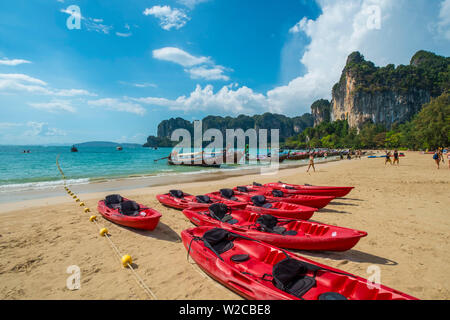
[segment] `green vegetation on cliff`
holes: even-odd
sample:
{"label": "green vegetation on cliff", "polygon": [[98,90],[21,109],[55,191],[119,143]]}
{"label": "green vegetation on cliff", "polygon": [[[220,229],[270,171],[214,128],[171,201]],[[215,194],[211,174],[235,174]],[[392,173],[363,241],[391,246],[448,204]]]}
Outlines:
{"label": "green vegetation on cliff", "polygon": [[[270,135],[270,129],[280,129],[279,135],[280,141],[284,141],[285,139],[301,132],[306,128],[313,126],[313,119],[311,114],[307,113],[301,116],[291,118],[283,115],[268,113],[263,113],[265,114],[252,116],[242,115],[235,117],[206,116],[202,121],[203,131],[214,128],[220,130],[225,138],[225,133],[226,129],[241,129],[245,131],[249,129],[268,129]],[[170,141],[171,133],[177,129],[186,129],[193,135],[193,123],[181,118],[170,118],[172,119],[162,121],[158,127],[158,136],[149,136],[144,147],[167,147],[174,146],[177,142]]]}
{"label": "green vegetation on cliff", "polygon": [[367,61],[361,53],[355,52],[349,55],[344,71],[339,82],[333,88],[333,94],[337,94],[340,89],[345,87],[346,75],[348,74],[356,79],[356,88],[355,92],[364,92],[373,93],[383,91],[391,91],[399,93],[403,93],[412,92],[416,90],[424,90],[430,92],[431,97],[436,97],[442,94],[444,91],[449,89],[450,83],[450,57],[443,57],[427,51],[419,51],[412,57],[410,65],[400,65],[396,67],[392,64],[382,67],[376,67],[373,62]]}
{"label": "green vegetation on cliff", "polygon": [[355,128],[350,128],[346,120],[340,120],[333,122],[324,122],[313,128],[307,128],[300,134],[286,140],[284,147],[289,148],[301,149],[310,147],[339,148],[397,148],[420,149],[434,149],[438,147],[450,146],[450,92],[445,92],[441,96],[432,99],[430,103],[426,104],[418,114],[410,121],[400,125],[395,125],[388,131],[383,125],[366,122],[359,131]]}

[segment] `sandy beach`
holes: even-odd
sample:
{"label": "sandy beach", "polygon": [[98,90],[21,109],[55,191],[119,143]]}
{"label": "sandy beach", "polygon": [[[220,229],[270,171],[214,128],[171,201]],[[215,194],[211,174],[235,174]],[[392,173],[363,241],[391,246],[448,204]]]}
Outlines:
{"label": "sandy beach", "polygon": [[[318,164],[315,172],[306,173],[305,167],[280,170],[276,175],[242,175],[204,181],[122,190],[122,195],[159,210],[163,215],[157,229],[152,232],[137,231],[112,224],[99,215],[99,224],[108,228],[112,239],[122,253],[132,255],[137,272],[159,299],[241,299],[239,296],[201,274],[187,260],[186,251],[179,237],[180,231],[193,226],[180,211],[166,208],[159,204],[154,196],[176,188],[192,194],[201,194],[225,187],[232,187],[257,181],[263,183],[281,180],[289,183],[346,186],[356,186],[346,198],[337,199],[313,216],[314,221],[367,231],[369,236],[364,238],[351,250],[339,253],[323,252],[319,253],[295,252],[306,257],[366,278],[370,276],[366,269],[373,264],[380,267],[381,283],[421,299],[450,299],[450,276],[447,271],[450,263],[450,201],[449,197],[450,173],[447,163],[438,171],[430,155],[423,155],[416,152],[405,152],[406,157],[400,159],[400,167],[384,166],[384,159],[348,160]],[[130,270],[124,269],[107,240],[99,236],[97,227],[88,220],[89,216],[68,196],[47,198],[0,204],[0,299],[148,299],[147,295],[137,283]],[[112,192],[81,193],[84,186],[80,185],[72,188],[92,211],[96,212],[97,201]],[[81,268],[81,289],[72,291],[66,288],[67,266],[76,265]]]}

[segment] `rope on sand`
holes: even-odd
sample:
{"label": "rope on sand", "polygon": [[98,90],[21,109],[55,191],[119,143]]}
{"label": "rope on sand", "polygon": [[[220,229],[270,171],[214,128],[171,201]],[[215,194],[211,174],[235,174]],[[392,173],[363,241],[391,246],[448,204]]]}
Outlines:
{"label": "rope on sand", "polygon": [[[150,298],[157,300],[156,296],[146,284],[133,267],[132,264],[132,258],[128,255],[122,255],[117,246],[113,242],[110,237],[106,228],[100,228],[100,226],[95,215],[92,215],[89,219],[89,221],[94,222],[100,230],[100,235],[105,237],[109,242],[114,251],[121,261],[123,266],[129,268],[135,277],[136,280],[139,285]],[[80,207],[85,207],[85,204],[67,187],[66,182],[66,178],[59,164],[59,154],[56,158],[56,165],[63,179],[64,187],[68,194],[78,203]],[[91,212],[89,208],[87,207],[83,209],[85,213]]]}

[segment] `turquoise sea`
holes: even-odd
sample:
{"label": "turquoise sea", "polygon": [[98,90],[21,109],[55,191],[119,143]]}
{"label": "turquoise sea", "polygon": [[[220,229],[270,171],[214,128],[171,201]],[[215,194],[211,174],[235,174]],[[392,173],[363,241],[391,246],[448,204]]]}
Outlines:
{"label": "turquoise sea", "polygon": [[[90,182],[120,178],[154,175],[161,175],[210,170],[218,170],[206,168],[179,166],[169,166],[166,159],[157,162],[153,160],[168,156],[171,150],[170,148],[160,148],[156,150],[142,147],[130,148],[124,147],[122,151],[118,151],[115,147],[78,147],[79,151],[74,153],[70,152],[70,146],[0,146],[0,192],[16,191],[45,188],[62,185],[62,180],[56,165],[56,159],[59,154],[59,163],[70,184],[81,184]],[[224,165],[221,170],[234,169],[237,167]],[[24,150],[30,150],[30,153],[23,153]]]}
{"label": "turquoise sea", "polygon": [[[171,150],[170,148],[159,148],[155,150],[148,148],[124,148],[120,152],[114,147],[78,147],[79,152],[72,153],[69,146],[0,146],[0,192],[11,190],[29,189],[45,187],[62,184],[61,177],[56,165],[56,159],[58,154],[60,165],[70,183],[74,184],[87,183],[94,180],[98,180],[147,175],[205,170],[193,167],[169,166],[166,160],[155,162],[154,160],[168,156]],[[24,150],[30,150],[30,153],[23,153]]]}

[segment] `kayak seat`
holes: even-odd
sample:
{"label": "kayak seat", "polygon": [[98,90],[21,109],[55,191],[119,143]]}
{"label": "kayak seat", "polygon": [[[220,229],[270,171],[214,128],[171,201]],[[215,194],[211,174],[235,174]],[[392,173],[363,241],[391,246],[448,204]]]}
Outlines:
{"label": "kayak seat", "polygon": [[228,214],[229,209],[230,210],[228,206],[222,203],[216,203],[209,206],[209,212],[211,217],[219,221],[224,222],[230,224],[235,224],[239,221],[235,219],[233,219],[232,215]]}
{"label": "kayak seat", "polygon": [[135,216],[139,215],[140,210],[140,206],[136,202],[129,200],[121,203],[120,207],[120,211],[123,215],[130,216]]}
{"label": "kayak seat", "polygon": [[318,300],[348,300],[346,297],[338,293],[334,292],[328,292],[321,294],[318,298]]}
{"label": "kayak seat", "polygon": [[284,197],[284,193],[280,190],[272,190],[272,195],[275,197]]}
{"label": "kayak seat", "polygon": [[262,187],[263,185],[259,183],[255,182],[253,182],[253,185],[256,186]]}
{"label": "kayak seat", "polygon": [[184,197],[184,195],[183,191],[179,190],[170,190],[169,193],[172,197],[180,199]]}
{"label": "kayak seat", "polygon": [[298,233],[294,230],[288,230],[284,227],[276,225],[279,223],[278,218],[271,215],[261,215],[256,221],[257,224],[259,224],[261,231],[265,232],[272,233],[289,236],[294,236]]}
{"label": "kayak seat", "polygon": [[209,196],[204,195],[200,195],[195,197],[198,203],[203,203],[207,204],[208,203],[212,203],[212,202]]}
{"label": "kayak seat", "polygon": [[234,191],[231,189],[221,189],[220,192],[221,196],[227,199],[235,201],[238,200],[235,196],[234,198]]}
{"label": "kayak seat", "polygon": [[248,193],[249,191],[247,187],[243,186],[237,186],[237,190],[244,193]]}
{"label": "kayak seat", "polygon": [[308,269],[306,265],[300,261],[291,258],[287,258],[274,265],[272,272],[273,279],[272,281],[275,287],[283,291],[300,298],[316,284],[316,280],[312,277],[306,276]]}
{"label": "kayak seat", "polygon": [[258,207],[269,208],[267,209],[272,208],[272,204],[267,202],[265,196],[261,195],[257,195],[252,197],[251,196],[251,200],[254,205]]}
{"label": "kayak seat", "polygon": [[232,261],[237,263],[244,262],[250,259],[250,256],[247,254],[238,254],[234,255],[230,258],[231,260]]}
{"label": "kayak seat", "polygon": [[123,201],[123,197],[117,194],[113,194],[105,197],[105,205],[109,208],[114,209],[118,209]]}
{"label": "kayak seat", "polygon": [[221,254],[233,248],[234,244],[232,240],[229,239],[229,232],[223,229],[218,228],[214,228],[206,232],[203,236],[203,241],[208,243],[218,254]]}

